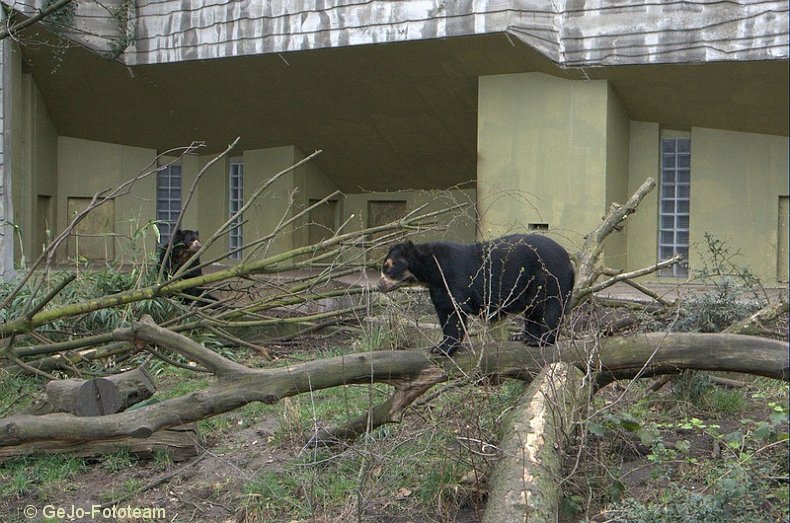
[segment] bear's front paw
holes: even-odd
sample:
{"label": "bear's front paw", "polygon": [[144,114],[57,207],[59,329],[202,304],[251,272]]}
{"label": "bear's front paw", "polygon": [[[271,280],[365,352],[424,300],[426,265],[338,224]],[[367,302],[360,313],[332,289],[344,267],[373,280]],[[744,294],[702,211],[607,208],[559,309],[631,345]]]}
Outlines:
{"label": "bear's front paw", "polygon": [[513,341],[520,341],[528,346],[535,347],[553,345],[555,340],[554,336],[549,334],[545,334],[539,338],[533,334],[527,333],[523,333],[513,337]]}
{"label": "bear's front paw", "polygon": [[451,357],[456,351],[458,347],[456,345],[448,346],[439,345],[431,348],[430,353],[446,357]]}

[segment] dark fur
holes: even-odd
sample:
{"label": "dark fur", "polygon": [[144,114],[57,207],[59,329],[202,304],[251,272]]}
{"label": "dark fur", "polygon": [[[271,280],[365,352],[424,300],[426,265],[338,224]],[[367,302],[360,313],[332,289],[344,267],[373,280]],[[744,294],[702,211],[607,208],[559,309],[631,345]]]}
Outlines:
{"label": "dark fur", "polygon": [[511,235],[487,242],[465,245],[446,242],[419,244],[408,242],[395,245],[390,250],[383,265],[379,287],[384,293],[406,284],[421,284],[428,288],[443,331],[443,340],[431,352],[449,355],[456,351],[463,338],[467,317],[486,313],[486,319],[490,321],[501,315],[525,313],[525,327],[522,340],[531,345],[549,345],[554,343],[558,329],[568,306],[574,283],[574,271],[568,255],[564,248],[549,238],[538,235]]}
{"label": "dark fur", "polygon": [[[164,274],[168,277],[172,276],[181,267],[200,249],[199,231],[177,229],[171,239],[172,245],[171,252],[167,256],[167,244],[160,249],[159,260],[159,267],[164,266]],[[203,273],[198,256],[189,265],[179,278],[186,279],[202,276]],[[199,297],[203,300],[219,301],[213,295],[198,287],[183,290],[184,293],[194,297]]]}

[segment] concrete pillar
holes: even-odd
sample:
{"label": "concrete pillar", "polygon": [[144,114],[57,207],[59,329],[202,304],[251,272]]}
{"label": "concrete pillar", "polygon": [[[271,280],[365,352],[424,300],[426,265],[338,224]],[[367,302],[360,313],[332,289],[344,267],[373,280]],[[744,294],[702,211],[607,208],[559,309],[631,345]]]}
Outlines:
{"label": "concrete pillar", "polygon": [[[13,257],[14,253],[14,229],[11,224],[13,217],[11,181],[10,102],[10,95],[9,91],[10,83],[8,63],[10,62],[10,45],[6,38],[0,41],[0,278],[8,280],[14,277]],[[0,22],[5,23],[4,11],[0,10]]]}
{"label": "concrete pillar", "polygon": [[[512,232],[545,231],[569,248],[579,247],[584,235],[596,227],[611,201],[623,201],[627,191],[629,127],[627,114],[606,81],[567,80],[539,73],[522,73],[481,77],[479,82],[478,121],[478,207],[482,237],[493,237]],[[625,237],[613,241],[612,262],[615,266],[625,266]]]}

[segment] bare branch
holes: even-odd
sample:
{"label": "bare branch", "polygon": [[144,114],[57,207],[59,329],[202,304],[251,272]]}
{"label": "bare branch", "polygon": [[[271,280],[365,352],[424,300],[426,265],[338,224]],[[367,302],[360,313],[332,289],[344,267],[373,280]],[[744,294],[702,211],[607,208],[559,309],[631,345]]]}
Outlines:
{"label": "bare branch", "polygon": [[34,15],[29,17],[25,20],[4,29],[0,30],[0,40],[16,33],[29,26],[34,24],[61,9],[74,0],[57,0],[48,6],[40,10]]}

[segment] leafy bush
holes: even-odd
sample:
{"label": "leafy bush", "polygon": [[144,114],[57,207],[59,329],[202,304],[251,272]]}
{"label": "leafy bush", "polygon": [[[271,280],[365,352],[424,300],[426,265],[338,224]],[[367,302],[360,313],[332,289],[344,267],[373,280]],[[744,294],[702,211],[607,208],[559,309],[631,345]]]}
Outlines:
{"label": "leafy bush", "polygon": [[709,233],[705,233],[707,252],[702,258],[702,266],[697,272],[697,280],[706,286],[704,292],[692,295],[685,300],[681,307],[682,314],[673,329],[682,332],[701,332],[706,333],[719,332],[730,325],[767,305],[768,297],[760,280],[746,268],[737,266],[733,260],[739,254],[730,252],[724,241],[718,239]]}

